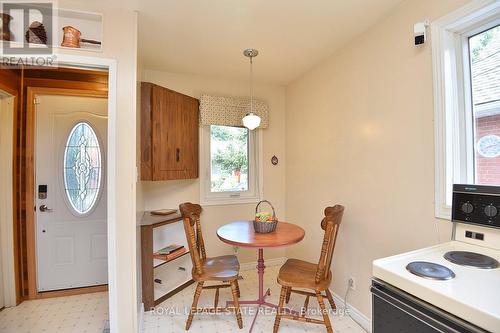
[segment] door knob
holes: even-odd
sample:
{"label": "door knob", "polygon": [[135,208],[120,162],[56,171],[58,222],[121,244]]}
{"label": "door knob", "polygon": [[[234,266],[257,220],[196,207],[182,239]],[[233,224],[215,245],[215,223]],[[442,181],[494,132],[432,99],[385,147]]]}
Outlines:
{"label": "door knob", "polygon": [[47,207],[46,205],[41,205],[39,208],[40,211],[43,212],[48,212],[52,211],[52,209]]}

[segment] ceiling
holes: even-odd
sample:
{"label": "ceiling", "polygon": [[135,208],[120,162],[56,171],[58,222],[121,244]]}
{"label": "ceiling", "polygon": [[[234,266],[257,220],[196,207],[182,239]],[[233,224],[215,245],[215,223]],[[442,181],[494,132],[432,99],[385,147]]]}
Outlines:
{"label": "ceiling", "polygon": [[241,54],[243,50],[250,47],[257,48],[260,53],[254,63],[255,77],[257,81],[279,84],[286,84],[300,76],[316,64],[330,55],[337,49],[381,19],[402,0],[147,0],[137,1],[129,0],[139,11],[139,52],[145,69],[151,69],[241,79],[248,77],[248,59]]}

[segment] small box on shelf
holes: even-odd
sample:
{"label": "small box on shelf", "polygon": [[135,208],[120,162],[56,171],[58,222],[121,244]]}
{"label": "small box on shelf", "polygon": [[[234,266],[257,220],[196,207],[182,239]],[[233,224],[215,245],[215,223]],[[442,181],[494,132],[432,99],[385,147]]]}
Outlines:
{"label": "small box on shelf", "polygon": [[179,248],[179,249],[168,254],[164,254],[156,253],[153,254],[154,262],[154,266],[155,268],[163,264],[164,263],[169,262],[182,256],[188,253],[187,249],[184,247]]}

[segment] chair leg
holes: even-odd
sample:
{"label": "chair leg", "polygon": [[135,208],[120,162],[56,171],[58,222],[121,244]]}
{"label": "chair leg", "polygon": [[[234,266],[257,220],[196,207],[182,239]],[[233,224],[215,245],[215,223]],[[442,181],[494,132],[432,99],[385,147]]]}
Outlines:
{"label": "chair leg", "polygon": [[197,285],[194,296],[193,301],[191,308],[186,324],[186,330],[189,330],[190,326],[191,326],[194,314],[197,310],[197,304],[203,288],[203,281],[199,281]]}
{"label": "chair leg", "polygon": [[323,301],[323,298],[320,291],[316,291],[316,295],[323,317],[324,323],[326,327],[328,333],[333,333],[333,331],[330,320]]}
{"label": "chair leg", "polygon": [[328,301],[329,301],[330,305],[333,310],[336,310],[336,305],[333,299],[333,297],[329,289],[326,289],[326,293]]}
{"label": "chair leg", "polygon": [[239,285],[238,280],[234,281],[236,282],[237,294],[238,298],[242,297],[241,296],[240,288]]}
{"label": "chair leg", "polygon": [[276,316],[273,331],[273,333],[277,333],[278,332],[282,314],[283,312],[283,308],[286,296],[290,288],[284,287],[282,287],[281,290],[280,298]]}
{"label": "chair leg", "polygon": [[243,328],[243,325],[241,313],[240,309],[238,296],[237,289],[237,283],[236,281],[232,281],[231,284],[231,288],[233,299],[235,310],[236,317],[238,325],[240,329]]}
{"label": "chair leg", "polygon": [[286,300],[285,301],[287,305],[289,303],[292,289],[293,288],[289,287],[287,289],[286,296]]}

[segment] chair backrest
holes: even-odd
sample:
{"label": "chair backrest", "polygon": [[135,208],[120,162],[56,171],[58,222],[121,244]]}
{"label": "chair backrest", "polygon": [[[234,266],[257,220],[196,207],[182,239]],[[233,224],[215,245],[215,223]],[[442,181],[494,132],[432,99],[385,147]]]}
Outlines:
{"label": "chair backrest", "polygon": [[193,266],[197,274],[203,274],[202,263],[206,258],[206,252],[201,229],[200,216],[203,208],[199,205],[188,202],[182,204],[179,206],[183,219],[184,228],[188,245]]}
{"label": "chair backrest", "polygon": [[325,216],[320,225],[325,232],[321,250],[321,253],[315,278],[315,282],[318,283],[327,278],[330,271],[331,264],[335,245],[344,210],[343,205],[336,205],[333,207],[327,207],[324,212]]}

